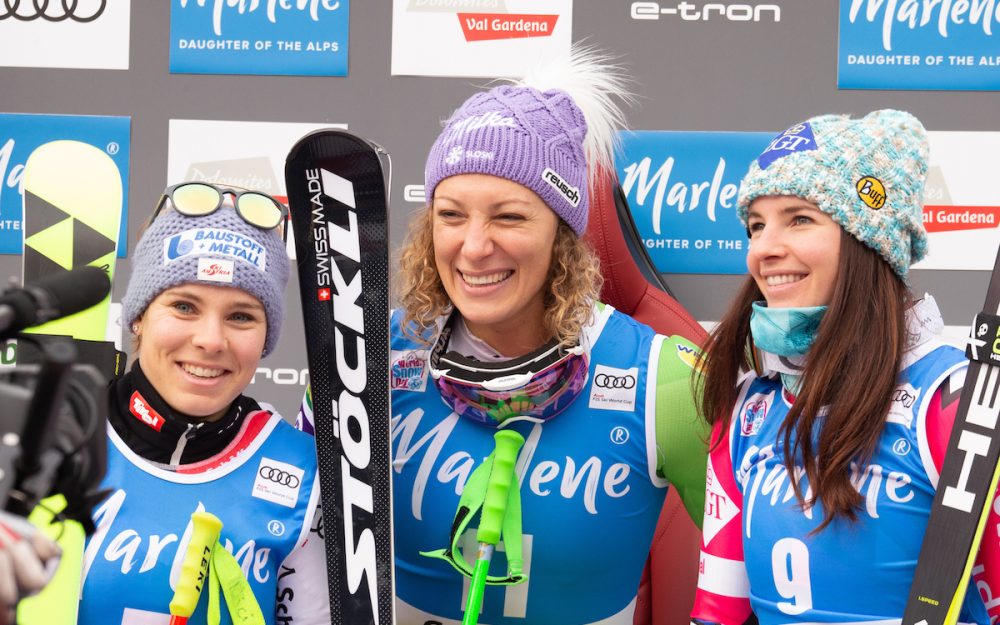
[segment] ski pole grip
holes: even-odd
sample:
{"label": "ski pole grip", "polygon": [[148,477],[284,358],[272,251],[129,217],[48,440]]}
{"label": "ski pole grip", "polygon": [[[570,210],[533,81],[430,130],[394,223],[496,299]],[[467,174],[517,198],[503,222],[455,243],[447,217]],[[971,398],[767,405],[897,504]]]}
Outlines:
{"label": "ski pole grip", "polygon": [[477,536],[478,542],[498,545],[510,488],[514,479],[514,469],[518,452],[525,439],[517,432],[509,430],[501,430],[495,434],[495,450],[492,468],[486,489]]}
{"label": "ski pole grip", "polygon": [[209,564],[214,546],[218,540],[223,524],[219,518],[209,512],[196,512],[191,515],[192,527],[191,537],[184,556],[174,596],[169,605],[171,615],[187,618],[192,615],[196,607],[203,587],[207,579]]}

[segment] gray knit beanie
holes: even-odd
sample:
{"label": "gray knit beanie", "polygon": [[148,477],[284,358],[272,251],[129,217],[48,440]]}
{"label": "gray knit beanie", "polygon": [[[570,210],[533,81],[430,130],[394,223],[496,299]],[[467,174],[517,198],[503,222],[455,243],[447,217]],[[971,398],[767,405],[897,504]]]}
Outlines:
{"label": "gray knit beanie", "polygon": [[155,297],[168,288],[187,283],[198,283],[242,289],[256,297],[265,306],[267,333],[262,356],[267,356],[275,347],[279,338],[284,309],[283,295],[290,269],[290,263],[278,230],[265,231],[244,221],[232,207],[231,197],[226,196],[224,206],[206,217],[188,217],[170,209],[159,214],[142,236],[132,255],[132,271],[123,301],[122,321],[130,328]]}

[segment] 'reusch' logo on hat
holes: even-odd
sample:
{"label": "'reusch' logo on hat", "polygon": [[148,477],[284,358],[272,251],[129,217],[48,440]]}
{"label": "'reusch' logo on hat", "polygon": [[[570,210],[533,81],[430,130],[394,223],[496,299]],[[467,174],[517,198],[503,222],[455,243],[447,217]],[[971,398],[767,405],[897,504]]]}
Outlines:
{"label": "'reusch' logo on hat", "polygon": [[884,205],[886,198],[886,192],[883,184],[877,179],[871,176],[865,176],[856,182],[856,190],[861,200],[870,208],[878,210]]}
{"label": "'reusch' logo on hat", "polygon": [[779,159],[794,153],[814,150],[818,148],[810,122],[803,122],[789,128],[774,138],[757,159],[758,164],[761,169],[766,169],[770,164]]}
{"label": "'reusch' logo on hat", "polygon": [[550,168],[546,168],[542,174],[542,179],[561,194],[573,207],[577,207],[580,202],[580,192],[578,188],[570,185],[566,182],[555,172]]}

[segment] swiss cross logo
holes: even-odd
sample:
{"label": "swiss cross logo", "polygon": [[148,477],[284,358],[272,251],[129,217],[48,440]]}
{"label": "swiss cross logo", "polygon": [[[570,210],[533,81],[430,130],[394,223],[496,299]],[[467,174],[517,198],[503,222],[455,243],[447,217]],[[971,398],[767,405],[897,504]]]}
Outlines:
{"label": "swiss cross logo", "polygon": [[155,411],[137,391],[134,391],[130,399],[129,406],[130,411],[136,418],[156,431],[159,432],[166,420]]}
{"label": "swiss cross logo", "polygon": [[318,301],[329,301],[331,298],[331,292],[329,288],[320,288],[317,295]]}

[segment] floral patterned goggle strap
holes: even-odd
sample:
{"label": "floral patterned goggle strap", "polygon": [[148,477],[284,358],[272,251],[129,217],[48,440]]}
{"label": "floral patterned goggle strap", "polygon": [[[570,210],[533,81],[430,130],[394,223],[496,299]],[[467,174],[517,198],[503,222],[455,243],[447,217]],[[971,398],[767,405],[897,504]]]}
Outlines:
{"label": "floral patterned goggle strap", "polygon": [[569,406],[584,389],[589,375],[589,355],[583,344],[567,349],[553,341],[534,352],[519,358],[502,362],[483,362],[452,352],[445,352],[451,330],[450,322],[442,331],[429,359],[430,373],[445,403],[460,416],[491,426],[499,426],[510,418],[525,417],[538,421],[544,421],[554,418]]}

